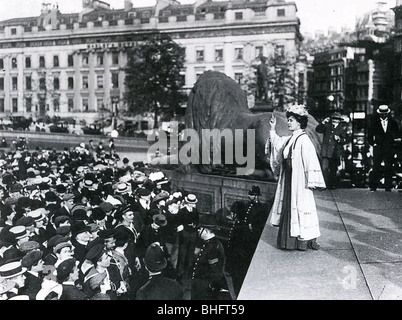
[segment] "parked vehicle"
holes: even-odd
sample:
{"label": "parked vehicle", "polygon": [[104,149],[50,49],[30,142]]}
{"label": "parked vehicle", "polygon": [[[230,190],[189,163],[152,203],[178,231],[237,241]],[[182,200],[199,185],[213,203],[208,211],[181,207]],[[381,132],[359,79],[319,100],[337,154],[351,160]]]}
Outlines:
{"label": "parked vehicle", "polygon": [[32,118],[27,118],[23,116],[12,116],[10,117],[11,125],[8,127],[11,128],[13,130],[23,131],[28,130],[32,122]]}
{"label": "parked vehicle", "polygon": [[102,129],[100,125],[96,123],[92,123],[87,126],[83,127],[82,131],[83,131],[84,134],[91,135],[101,135],[102,133]]}
{"label": "parked vehicle", "polygon": [[49,126],[49,131],[52,133],[69,133],[68,123],[64,121],[59,121]]}

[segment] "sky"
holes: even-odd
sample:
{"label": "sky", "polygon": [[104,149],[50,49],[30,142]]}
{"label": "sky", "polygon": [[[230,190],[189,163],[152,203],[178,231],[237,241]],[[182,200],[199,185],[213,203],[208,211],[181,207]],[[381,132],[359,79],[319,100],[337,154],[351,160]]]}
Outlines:
{"label": "sky", "polygon": [[[339,31],[342,26],[346,26],[353,28],[356,20],[356,16],[360,16],[366,12],[376,7],[377,0],[292,0],[296,3],[298,10],[298,16],[301,22],[301,33],[308,32],[314,33],[315,30],[320,30],[327,31],[329,27],[334,27]],[[82,0],[0,0],[0,21],[13,18],[39,16],[43,2],[58,4],[59,8],[62,13],[74,13],[79,12],[82,8]],[[132,0],[134,7],[153,6],[156,2],[156,0]],[[109,3],[113,9],[120,9],[124,7],[124,0],[102,0]],[[386,4],[387,9],[395,6],[396,0],[383,0]],[[178,0],[183,4],[188,4],[195,3],[195,0]],[[287,0],[288,3],[293,1]]]}

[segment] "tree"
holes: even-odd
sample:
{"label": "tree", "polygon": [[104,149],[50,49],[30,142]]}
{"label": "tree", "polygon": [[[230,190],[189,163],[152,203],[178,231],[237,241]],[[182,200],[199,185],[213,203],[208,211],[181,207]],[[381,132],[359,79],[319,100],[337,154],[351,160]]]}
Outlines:
{"label": "tree", "polygon": [[127,64],[125,81],[126,89],[126,93],[125,97],[129,111],[134,114],[141,114],[145,112],[153,112],[155,117],[154,128],[158,128],[158,117],[160,114],[167,115],[173,115],[185,100],[186,96],[181,90],[182,82],[182,78],[180,72],[184,65],[185,57],[185,53],[184,49],[174,42],[168,35],[158,33],[153,35],[133,48],[129,55],[129,60]]}

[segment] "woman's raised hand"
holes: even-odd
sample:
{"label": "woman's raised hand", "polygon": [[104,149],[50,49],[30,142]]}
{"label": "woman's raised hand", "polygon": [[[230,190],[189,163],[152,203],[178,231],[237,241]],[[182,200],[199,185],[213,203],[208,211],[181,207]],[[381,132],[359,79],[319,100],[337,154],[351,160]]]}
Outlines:
{"label": "woman's raised hand", "polygon": [[275,130],[276,128],[277,119],[276,118],[274,114],[272,112],[272,118],[271,116],[270,122],[271,130]]}

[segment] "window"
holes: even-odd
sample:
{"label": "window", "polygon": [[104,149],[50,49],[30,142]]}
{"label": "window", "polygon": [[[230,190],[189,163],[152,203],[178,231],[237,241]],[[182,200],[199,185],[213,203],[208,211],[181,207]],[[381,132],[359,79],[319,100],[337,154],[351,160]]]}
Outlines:
{"label": "window", "polygon": [[18,90],[18,79],[17,77],[13,77],[12,80],[12,90]]}
{"label": "window", "polygon": [[39,89],[42,91],[46,90],[46,79],[44,78],[40,78],[39,81]]}
{"label": "window", "polygon": [[11,35],[16,35],[17,33],[17,29],[15,28],[11,28]]}
{"label": "window", "polygon": [[72,112],[74,109],[74,102],[73,98],[68,98],[68,112]]}
{"label": "window", "polygon": [[97,64],[98,66],[102,66],[104,62],[103,54],[99,54],[97,57]]}
{"label": "window", "polygon": [[31,112],[32,110],[32,99],[31,97],[27,97],[25,100],[26,110],[26,112]]}
{"label": "window", "polygon": [[40,56],[39,59],[39,67],[41,68],[45,68],[45,58],[44,56]]}
{"label": "window", "polygon": [[13,57],[11,60],[13,70],[14,69],[18,68],[17,67],[17,58]]}
{"label": "window", "polygon": [[25,67],[27,68],[31,68],[31,57],[26,57],[25,60]]}
{"label": "window", "polygon": [[280,17],[284,17],[285,15],[285,9],[277,9],[277,16]]}
{"label": "window", "polygon": [[114,89],[119,88],[119,77],[118,73],[112,73],[112,86]]}
{"label": "window", "polygon": [[26,79],[26,90],[32,90],[32,80],[31,76],[26,76],[25,81]]}
{"label": "window", "polygon": [[243,48],[235,48],[235,60],[243,60]]}
{"label": "window", "polygon": [[259,57],[263,56],[263,47],[261,46],[256,46],[255,49],[255,58],[259,58]]}
{"label": "window", "polygon": [[53,101],[53,106],[54,112],[59,112],[60,110],[60,102],[58,97],[55,97]]}
{"label": "window", "polygon": [[4,91],[4,78],[0,78],[0,91]]}
{"label": "window", "polygon": [[83,108],[84,109],[82,110],[87,112],[89,109],[89,105],[87,97],[86,99],[85,97],[82,101]]}
{"label": "window", "polygon": [[74,62],[73,55],[68,55],[68,66],[70,67],[74,66]]}
{"label": "window", "polygon": [[298,86],[300,89],[304,88],[304,73],[299,73],[298,76]]}
{"label": "window", "polygon": [[53,57],[53,66],[55,67],[59,67],[59,58],[57,55]]}
{"label": "window", "polygon": [[279,57],[284,57],[285,55],[285,46],[283,45],[277,45],[276,48],[276,56]]}
{"label": "window", "polygon": [[82,64],[84,65],[88,65],[89,61],[89,56],[86,54],[85,53],[82,57]]}
{"label": "window", "polygon": [[223,49],[215,49],[215,61],[218,62],[222,62],[223,60]]}
{"label": "window", "polygon": [[53,86],[54,90],[59,90],[60,88],[60,82],[59,78],[55,77],[53,81]]}
{"label": "window", "polygon": [[243,74],[241,73],[235,73],[235,80],[238,84],[242,84],[241,83],[243,77]]}
{"label": "window", "polygon": [[74,78],[72,77],[68,77],[68,89],[70,90],[74,89]]}
{"label": "window", "polygon": [[0,112],[5,112],[5,105],[4,98],[0,98]]}
{"label": "window", "polygon": [[119,63],[119,53],[113,53],[112,58],[112,62],[114,65],[118,65]]}
{"label": "window", "polygon": [[17,113],[18,111],[18,98],[13,98],[12,101],[12,112]]}
{"label": "window", "polygon": [[88,76],[83,76],[82,79],[83,85],[83,89],[88,89],[89,87]]}
{"label": "window", "polygon": [[103,87],[103,75],[98,75],[97,78],[97,88],[102,89]]}
{"label": "window", "polygon": [[203,62],[204,60],[204,51],[203,49],[200,49],[196,50],[196,61],[199,62]]}
{"label": "window", "polygon": [[103,102],[103,98],[98,98],[97,101],[97,110],[103,110],[104,108]]}
{"label": "window", "polygon": [[241,12],[236,12],[235,15],[235,20],[243,20],[243,13]]}
{"label": "window", "polygon": [[180,74],[179,80],[179,84],[181,88],[182,87],[185,86],[186,82],[186,79],[185,74]]}
{"label": "window", "polygon": [[4,60],[2,59],[0,59],[0,69],[4,69]]}

